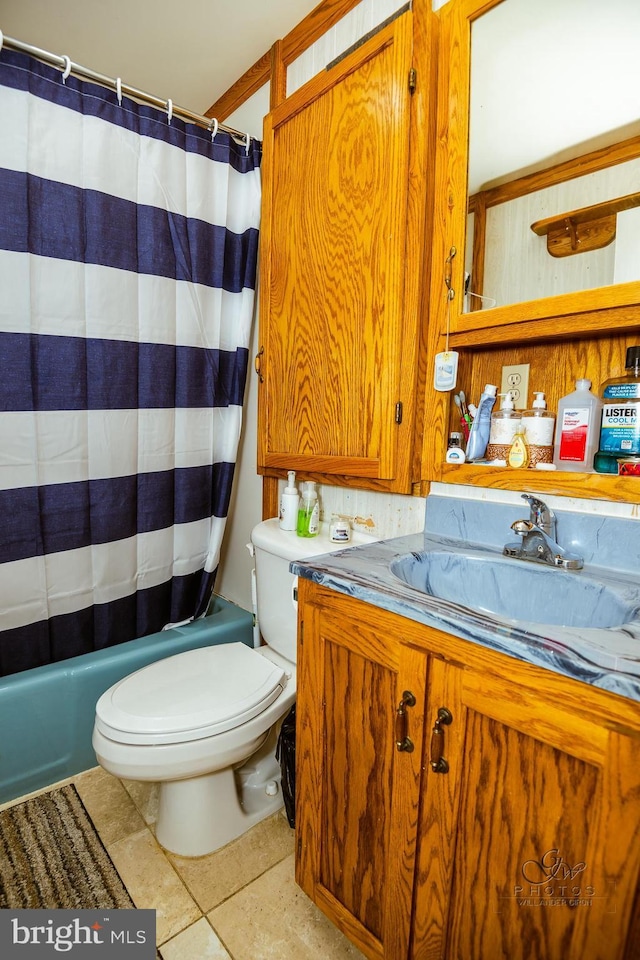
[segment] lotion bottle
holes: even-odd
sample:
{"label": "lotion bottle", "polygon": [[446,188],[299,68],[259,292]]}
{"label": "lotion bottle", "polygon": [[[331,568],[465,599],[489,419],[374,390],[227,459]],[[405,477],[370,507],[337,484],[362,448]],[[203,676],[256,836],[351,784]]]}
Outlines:
{"label": "lotion bottle", "polygon": [[282,493],[280,504],[279,525],[282,530],[291,531],[296,531],[299,500],[299,496],[298,491],[295,485],[295,471],[288,471],[288,483]]}
{"label": "lotion bottle", "polygon": [[317,536],[319,531],[319,507],[316,489],[314,481],[307,481],[302,484],[302,490],[298,506],[297,525],[297,536],[308,538]]}
{"label": "lotion bottle", "polygon": [[590,391],[591,381],[587,379],[578,379],[575,384],[576,390],[560,399],[558,406],[554,453],[554,463],[559,470],[591,472],[594,456],[598,445],[600,422],[599,415],[601,403],[598,397]]}
{"label": "lotion bottle", "polygon": [[536,392],[532,410],[522,412],[522,421],[526,434],[526,441],[529,452],[529,466],[534,469],[537,463],[553,463],[553,453],[555,416],[547,410],[544,392]]}
{"label": "lotion bottle", "polygon": [[513,398],[511,392],[505,394],[499,394],[502,399],[500,409],[492,413],[489,441],[486,451],[486,459],[490,461],[507,459],[518,426],[521,420],[520,412],[515,411]]}

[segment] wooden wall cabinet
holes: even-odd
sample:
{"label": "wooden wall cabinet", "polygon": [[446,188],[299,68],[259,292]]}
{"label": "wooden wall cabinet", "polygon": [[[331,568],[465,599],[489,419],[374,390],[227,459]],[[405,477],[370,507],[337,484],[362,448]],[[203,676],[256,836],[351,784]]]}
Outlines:
{"label": "wooden wall cabinet", "polygon": [[435,65],[429,58],[414,78],[415,52],[432,42],[427,18],[406,12],[277,106],[266,119],[264,132],[263,201],[260,275],[260,352],[255,364],[260,376],[258,468],[266,476],[280,477],[289,469],[319,481],[409,493],[417,469],[414,439],[419,349],[425,342],[418,307],[424,251],[426,197],[424,169],[427,139],[423,128],[433,96],[429,76]]}
{"label": "wooden wall cabinet", "polygon": [[[433,630],[301,579],[297,719],[297,882],[367,957],[389,960],[481,960],[503,956],[514,960],[632,960],[640,951],[638,882],[640,869],[640,712],[637,704]],[[409,691],[415,698],[398,730],[395,713]],[[435,724],[442,707],[448,709],[452,722]],[[413,741],[413,752],[396,749],[406,735]],[[446,762],[446,773],[432,770],[440,752]]]}

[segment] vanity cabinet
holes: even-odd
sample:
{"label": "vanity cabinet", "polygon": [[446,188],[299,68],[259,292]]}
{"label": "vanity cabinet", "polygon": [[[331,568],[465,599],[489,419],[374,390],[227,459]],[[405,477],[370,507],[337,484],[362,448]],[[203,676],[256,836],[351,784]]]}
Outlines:
{"label": "vanity cabinet", "polygon": [[255,363],[259,378],[258,470],[266,477],[280,477],[288,470],[325,482],[409,493],[414,475],[414,437],[419,348],[424,347],[418,309],[425,229],[425,175],[428,111],[433,102],[429,79],[436,60],[429,57],[414,74],[415,53],[432,43],[429,25],[435,19],[422,10],[418,18],[406,11],[283,101],[265,119],[263,147],[263,206],[260,273],[260,349]]}
{"label": "vanity cabinet", "polygon": [[[425,697],[429,654],[410,644],[420,633],[414,624],[393,622],[377,609],[352,605],[300,579],[299,592],[300,603],[296,751],[296,823],[297,845],[296,880],[309,896],[366,955],[373,958],[408,957],[422,769]],[[407,692],[416,700],[405,708],[401,739],[410,738],[414,750],[396,750],[396,711]]]}
{"label": "vanity cabinet", "polygon": [[[496,957],[527,960],[629,960],[640,954],[640,763],[640,711],[634,702],[446,634],[300,579],[297,764],[297,882],[367,957],[389,960],[485,960]],[[397,749],[407,736],[414,750]]]}

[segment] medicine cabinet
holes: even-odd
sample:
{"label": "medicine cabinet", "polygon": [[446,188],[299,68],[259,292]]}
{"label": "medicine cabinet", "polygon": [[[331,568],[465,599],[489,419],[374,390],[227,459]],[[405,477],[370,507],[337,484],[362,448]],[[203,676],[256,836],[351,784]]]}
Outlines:
{"label": "medicine cabinet", "polygon": [[[604,379],[623,373],[626,347],[640,341],[640,230],[640,209],[629,198],[640,190],[640,117],[631,92],[640,84],[640,61],[624,49],[640,26],[640,8],[620,0],[585,11],[582,0],[541,0],[533,6],[526,0],[452,0],[440,10],[440,46],[436,142],[435,207],[430,298],[430,359],[446,348],[460,353],[458,380],[469,400],[477,401],[485,382],[500,383],[502,365],[530,363],[529,390],[544,390],[552,410],[580,376],[592,379],[594,393]],[[543,491],[640,502],[640,487],[632,479],[592,474],[551,473],[532,477],[533,471],[444,463],[447,432],[459,425],[450,396],[426,387],[423,477],[516,490],[533,485]],[[547,247],[549,227],[539,236],[540,221],[550,221],[555,238],[564,219],[569,241],[560,240],[562,256],[552,256]],[[615,223],[596,227],[581,225],[598,219],[600,203]],[[579,250],[579,244],[596,231],[593,249]],[[512,286],[519,273],[528,281],[525,289]],[[614,230],[610,241],[601,232]]]}

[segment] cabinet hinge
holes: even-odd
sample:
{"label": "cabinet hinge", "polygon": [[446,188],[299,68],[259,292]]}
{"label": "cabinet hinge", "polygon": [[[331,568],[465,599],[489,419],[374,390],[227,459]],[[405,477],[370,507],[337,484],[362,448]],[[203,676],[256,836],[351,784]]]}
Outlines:
{"label": "cabinet hinge", "polygon": [[403,412],[403,405],[401,401],[398,401],[395,406],[395,424],[402,424]]}
{"label": "cabinet hinge", "polygon": [[408,82],[409,91],[412,96],[415,92],[417,84],[417,72],[415,68],[411,68],[409,71]]}

